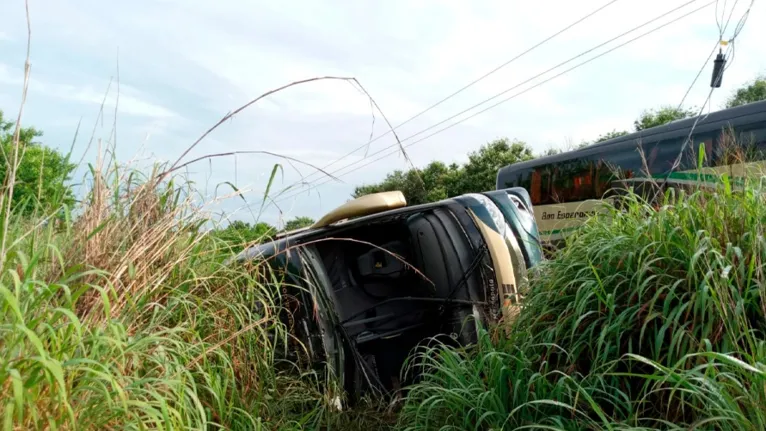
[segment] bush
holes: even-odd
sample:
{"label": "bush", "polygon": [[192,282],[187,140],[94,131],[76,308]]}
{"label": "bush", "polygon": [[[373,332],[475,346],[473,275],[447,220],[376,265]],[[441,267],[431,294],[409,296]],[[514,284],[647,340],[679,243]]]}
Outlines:
{"label": "bush", "polygon": [[402,414],[402,425],[412,429],[616,429],[766,429],[766,303],[763,295],[766,284],[766,207],[763,203],[761,183],[734,193],[727,186],[714,193],[701,191],[690,194],[668,192],[665,203],[657,210],[634,195],[627,195],[624,211],[612,210],[591,220],[554,259],[543,264],[531,279],[524,306],[507,337],[493,337],[486,332],[479,347],[465,352],[440,347],[414,361],[428,370],[424,381],[413,387]]}

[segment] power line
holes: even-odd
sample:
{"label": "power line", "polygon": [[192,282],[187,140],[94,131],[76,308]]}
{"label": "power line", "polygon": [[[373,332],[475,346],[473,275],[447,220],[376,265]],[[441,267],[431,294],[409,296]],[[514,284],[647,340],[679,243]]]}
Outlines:
{"label": "power line", "polygon": [[[687,146],[691,141],[693,134],[705,108],[709,103],[713,93],[717,87],[711,84],[711,88],[703,104],[698,113],[687,137],[684,141],[671,167],[663,180],[663,185],[665,185],[673,172],[679,167],[685,150]],[[735,41],[743,29],[746,23],[755,0],[751,0],[750,4],[736,25],[733,35],[727,42],[727,47],[723,58],[726,59],[731,49],[733,55]],[[719,40],[717,44],[723,43],[723,36],[729,24],[735,8],[739,0],[736,0],[734,4],[724,27],[719,27]],[[714,77],[719,83],[723,73],[731,66],[731,62],[723,68],[718,77]],[[703,70],[708,63],[710,56],[703,65]],[[692,83],[692,87],[699,76],[699,72]]]}
{"label": "power line", "polygon": [[[546,74],[616,40],[641,28],[646,26],[699,0],[691,0],[648,21],[583,52],[544,71],[491,97],[480,102],[453,115],[414,134],[396,143],[390,145],[372,154],[373,156],[429,131],[469,111],[495,99],[536,79],[541,76]],[[352,162],[332,172],[333,176],[336,173],[363,161],[368,157]],[[307,185],[316,182],[311,180]],[[711,1],[706,7],[714,3]],[[296,185],[292,184],[288,189]]]}
{"label": "power line", "polygon": [[[740,0],[735,0],[726,22],[723,24],[723,19],[726,14],[726,1],[724,4],[721,15],[721,20],[718,19],[718,8],[719,0],[716,0],[716,22],[719,32],[719,39],[714,45],[712,50],[685,93],[678,106],[679,111],[681,109],[686,99],[699,78],[709,63],[715,53],[715,49],[719,48],[724,36],[725,32],[729,25],[735,9],[739,1]],[[734,53],[734,40],[741,30],[740,25],[742,19],[735,29],[735,34],[729,42],[731,45],[732,57]],[[749,13],[752,3],[743,16],[745,20]],[[726,69],[731,65],[729,64]]]}
{"label": "power line", "polygon": [[714,45],[709,55],[696,75],[694,79],[690,85],[687,89],[679,104],[677,108],[679,110],[681,109],[685,101],[692,89],[712,58],[715,53],[716,49],[720,46],[720,41],[717,41]]}
{"label": "power line", "polygon": [[[679,152],[670,169],[667,174],[663,180],[663,185],[666,184],[671,175],[679,166],[685,150],[692,137],[698,123],[702,117],[702,114],[705,108],[708,104],[716,87],[712,86],[703,104],[698,113],[687,137],[684,141]],[[729,48],[727,47],[726,53],[728,54]]]}
{"label": "power line", "polygon": [[[716,0],[712,0],[700,7],[627,41],[563,71],[532,86],[510,96],[490,106],[422,138],[403,146],[405,148],[412,146],[472,118],[544,84],[624,46],[659,30],[684,18],[714,4]],[[625,32],[599,45],[573,57],[519,84],[493,96],[440,122],[403,139],[402,143],[411,139],[445,123],[454,118],[494,99],[574,60],[632,32],[656,21],[699,0],[692,0],[686,3]],[[336,173],[347,168],[364,161],[364,159],[354,162],[332,172],[333,176],[338,177],[347,175],[384,158],[399,153],[397,149],[374,160],[357,167],[350,171],[337,175]],[[308,190],[300,190],[277,201],[280,202],[298,196]],[[372,157],[398,145],[398,142],[369,155]],[[333,180],[329,178],[314,187],[318,187]],[[307,184],[311,186],[311,182]]]}
{"label": "power line", "polygon": [[[361,145],[352,150],[348,153],[324,166],[321,170],[326,170],[331,166],[335,164],[384,137],[428,112],[493,74],[517,60],[546,43],[596,14],[620,0],[613,0],[603,5],[541,41],[500,65],[435,103],[393,128]],[[301,180],[305,181],[309,178],[321,171],[314,171]],[[299,181],[289,186],[289,188],[301,183],[301,181]]]}

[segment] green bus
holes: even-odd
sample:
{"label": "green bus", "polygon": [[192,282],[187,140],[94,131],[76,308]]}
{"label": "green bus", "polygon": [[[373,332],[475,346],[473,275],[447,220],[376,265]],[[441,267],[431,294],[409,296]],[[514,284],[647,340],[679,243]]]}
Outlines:
{"label": "green bus", "polygon": [[[691,141],[686,147],[680,165],[668,176],[674,184],[693,184],[716,179],[725,171],[735,178],[754,173],[764,173],[766,157],[766,100],[745,105],[681,120],[608,140],[573,151],[509,165],[500,169],[497,176],[496,189],[522,187],[529,191],[542,242],[550,244],[557,244],[584,223],[587,218],[600,208],[602,201],[609,198],[613,183],[617,180],[648,178],[666,178],[692,130]],[[699,166],[700,148],[704,149],[703,165]]]}

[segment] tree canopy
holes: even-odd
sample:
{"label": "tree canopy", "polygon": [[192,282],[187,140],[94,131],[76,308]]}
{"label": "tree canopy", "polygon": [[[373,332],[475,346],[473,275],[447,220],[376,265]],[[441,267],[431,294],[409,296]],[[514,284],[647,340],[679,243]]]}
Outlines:
{"label": "tree canopy", "polygon": [[310,226],[315,222],[313,218],[302,216],[301,217],[297,217],[293,219],[286,222],[284,231],[290,231]]}
{"label": "tree canopy", "polygon": [[534,156],[530,147],[524,142],[516,140],[509,141],[506,137],[489,142],[476,151],[470,153],[467,162],[461,166],[455,163],[448,165],[439,161],[432,162],[422,169],[398,170],[389,173],[383,181],[377,184],[358,186],[353,193],[354,198],[372,193],[399,190],[404,194],[408,204],[413,205],[436,201],[450,197],[478,190],[494,189],[497,172],[501,167],[509,164],[532,159]]}
{"label": "tree canopy", "polygon": [[645,110],[638,119],[634,121],[634,129],[636,132],[669,123],[669,122],[690,117],[696,115],[696,111],[688,108],[681,108],[667,105],[656,109]]}
{"label": "tree canopy", "polygon": [[534,159],[533,151],[526,142],[514,140],[510,143],[506,137],[491,142],[483,146],[479,150],[468,154],[469,161],[463,167],[464,173],[461,178],[460,193],[494,189],[498,170],[504,166],[519,162]]}
{"label": "tree canopy", "polygon": [[739,106],[750,103],[766,100],[766,74],[757,78],[750,83],[736,90],[734,94],[727,100],[726,107],[729,108]]}
{"label": "tree canopy", "polygon": [[249,244],[270,239],[278,230],[267,223],[261,222],[254,225],[240,220],[234,220],[225,228],[216,230],[212,232],[212,236],[222,241],[235,252],[241,251]]}
{"label": "tree canopy", "polygon": [[[45,211],[50,211],[64,204],[71,205],[74,201],[73,191],[68,183],[71,175],[75,168],[74,164],[70,163],[68,157],[56,150],[41,144],[36,139],[42,136],[43,132],[31,127],[25,127],[20,130],[20,138],[19,155],[20,162],[16,175],[12,201],[12,209],[28,215],[38,209]],[[7,184],[8,169],[12,162],[13,156],[13,135],[15,127],[15,122],[7,121],[0,109],[0,144],[2,148],[0,170],[0,178]]]}
{"label": "tree canopy", "polygon": [[629,134],[629,132],[624,130],[621,131],[613,130],[612,131],[599,135],[599,137],[594,140],[593,143],[597,143],[605,141],[619,137]]}

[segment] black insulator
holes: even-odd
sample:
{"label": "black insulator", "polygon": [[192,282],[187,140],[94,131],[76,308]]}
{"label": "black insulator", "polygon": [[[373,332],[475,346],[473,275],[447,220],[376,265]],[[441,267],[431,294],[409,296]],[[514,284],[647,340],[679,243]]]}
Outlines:
{"label": "black insulator", "polygon": [[719,52],[714,62],[714,67],[712,76],[711,81],[711,88],[718,88],[721,86],[726,60],[723,53]]}

